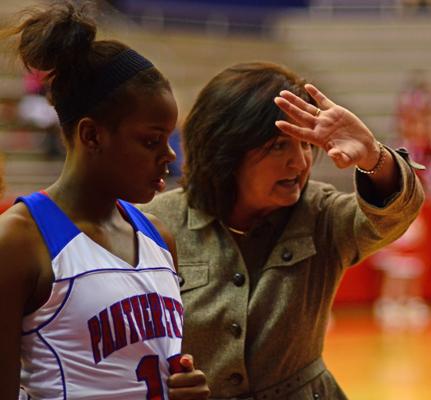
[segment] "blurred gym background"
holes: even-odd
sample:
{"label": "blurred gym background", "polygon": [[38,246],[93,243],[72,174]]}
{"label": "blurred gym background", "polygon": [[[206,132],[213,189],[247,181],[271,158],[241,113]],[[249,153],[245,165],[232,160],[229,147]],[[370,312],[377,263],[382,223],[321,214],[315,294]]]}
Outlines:
{"label": "blurred gym background", "polygon": [[[171,168],[170,187],[174,187],[181,172],[181,155],[180,138],[181,124],[200,88],[216,73],[225,67],[237,62],[263,60],[284,64],[318,86],[331,98],[359,115],[384,144],[407,147],[415,160],[430,167],[421,176],[425,185],[429,187],[431,163],[431,0],[149,0],[95,1],[101,25],[100,37],[118,38],[149,57],[171,81],[180,109],[178,130],[171,140],[179,159]],[[428,200],[416,225],[395,245],[348,270],[335,299],[332,322],[329,328],[325,352],[327,362],[352,400],[424,400],[430,398],[431,380],[431,333],[429,305],[431,298],[431,249],[427,242],[431,237],[431,204]],[[0,202],[0,212],[10,206],[16,196],[46,187],[58,176],[62,165],[63,155],[56,116],[45,99],[41,76],[26,73],[11,55],[11,48],[3,43],[0,47],[0,156],[6,176],[6,190]],[[352,190],[352,171],[338,171],[322,156],[314,168],[313,177],[331,182],[341,190]],[[6,22],[13,12],[38,3],[25,0],[0,0],[0,25]]]}

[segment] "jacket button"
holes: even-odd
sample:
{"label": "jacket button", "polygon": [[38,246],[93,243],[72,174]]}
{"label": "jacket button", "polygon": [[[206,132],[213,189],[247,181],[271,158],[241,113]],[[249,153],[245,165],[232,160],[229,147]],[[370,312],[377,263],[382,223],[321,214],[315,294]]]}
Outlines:
{"label": "jacket button", "polygon": [[233,336],[237,338],[241,337],[242,329],[240,325],[236,323],[232,323],[230,326],[230,330]]}
{"label": "jacket button", "polygon": [[230,375],[229,380],[233,385],[239,385],[241,384],[243,380],[243,376],[241,374],[237,373],[234,373]]}
{"label": "jacket button", "polygon": [[178,279],[179,285],[180,287],[184,286],[185,282],[185,279],[180,275],[178,275]]}
{"label": "jacket button", "polygon": [[319,400],[320,399],[320,395],[318,393],[314,393],[313,396],[314,399]]}
{"label": "jacket button", "polygon": [[287,250],[284,250],[281,256],[282,260],[287,262],[291,260],[292,260],[293,256],[292,252],[286,249]]}
{"label": "jacket button", "polygon": [[245,278],[244,274],[240,273],[235,273],[233,277],[233,282],[236,286],[240,287],[241,286],[245,283]]}

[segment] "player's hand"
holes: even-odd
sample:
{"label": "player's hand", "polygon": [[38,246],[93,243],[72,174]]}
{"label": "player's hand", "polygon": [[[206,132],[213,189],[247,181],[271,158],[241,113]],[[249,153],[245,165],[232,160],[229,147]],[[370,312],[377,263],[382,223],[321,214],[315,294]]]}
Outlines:
{"label": "player's hand", "polygon": [[209,398],[210,391],[206,381],[206,377],[203,372],[194,368],[193,359],[192,355],[184,354],[179,361],[183,371],[181,372],[172,374],[168,379],[167,383],[169,388],[168,392],[170,400],[204,400]]}

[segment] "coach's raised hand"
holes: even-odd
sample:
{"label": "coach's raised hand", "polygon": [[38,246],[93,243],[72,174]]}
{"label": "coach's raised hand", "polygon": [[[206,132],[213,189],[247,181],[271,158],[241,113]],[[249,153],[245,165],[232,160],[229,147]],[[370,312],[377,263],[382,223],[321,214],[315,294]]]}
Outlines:
{"label": "coach's raised hand", "polygon": [[304,88],[315,101],[317,106],[306,102],[291,92],[286,90],[282,91],[279,97],[276,97],[275,102],[285,113],[289,117],[289,121],[281,120],[276,122],[277,127],[283,132],[300,140],[311,143],[323,149],[333,161],[337,167],[342,168],[358,165],[365,169],[370,170],[378,163],[380,150],[379,145],[373,134],[368,128],[357,116],[347,109],[333,102],[315,87],[308,83]]}
{"label": "coach's raised hand", "polygon": [[372,191],[363,189],[361,193],[367,198],[382,199],[399,190],[400,172],[391,152],[378,142],[366,125],[357,116],[347,109],[333,102],[314,86],[306,83],[305,89],[315,102],[316,106],[306,102],[292,92],[285,90],[281,91],[280,96],[275,98],[275,102],[285,113],[288,120],[281,120],[276,122],[276,126],[285,134],[302,141],[311,143],[323,149],[339,169],[357,165],[359,171],[365,174],[373,184]]}

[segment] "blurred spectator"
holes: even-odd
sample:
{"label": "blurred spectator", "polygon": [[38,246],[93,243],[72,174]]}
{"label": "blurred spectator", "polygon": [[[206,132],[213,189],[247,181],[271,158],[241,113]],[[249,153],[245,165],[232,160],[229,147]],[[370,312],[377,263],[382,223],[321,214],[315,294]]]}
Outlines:
{"label": "blurred spectator", "polygon": [[63,155],[63,149],[58,132],[60,128],[57,114],[55,110],[48,101],[46,97],[46,86],[44,81],[46,74],[42,72],[34,70],[25,74],[23,79],[25,94],[22,98],[18,106],[18,115],[22,124],[32,129],[41,130],[46,132],[46,139],[43,145],[45,155],[49,157],[55,157]]}
{"label": "blurred spectator", "polygon": [[427,170],[421,171],[418,174],[427,188],[431,189],[431,88],[424,71],[412,71],[405,87],[401,92],[399,96],[396,108],[396,123],[399,136],[399,143],[408,148],[414,160],[426,166]]}
{"label": "blurred spectator", "polygon": [[427,267],[424,254],[427,244],[427,225],[424,216],[420,214],[403,236],[382,250],[373,257],[378,269],[383,271],[381,293],[374,306],[375,317],[382,327],[386,329],[420,329],[425,328],[430,319],[429,309],[423,297],[423,278]]}
{"label": "blurred spectator", "polygon": [[[381,293],[375,304],[374,310],[376,318],[383,328],[398,329],[423,328],[428,324],[430,317],[429,309],[423,298],[423,281],[427,267],[425,253],[429,222],[421,214],[402,237],[375,255],[373,259],[377,268],[382,271],[382,280]],[[398,144],[407,147],[414,160],[426,166],[426,170],[416,171],[429,195],[431,186],[431,90],[424,71],[412,71],[409,79],[400,94],[397,102],[395,115],[398,133]]]}

